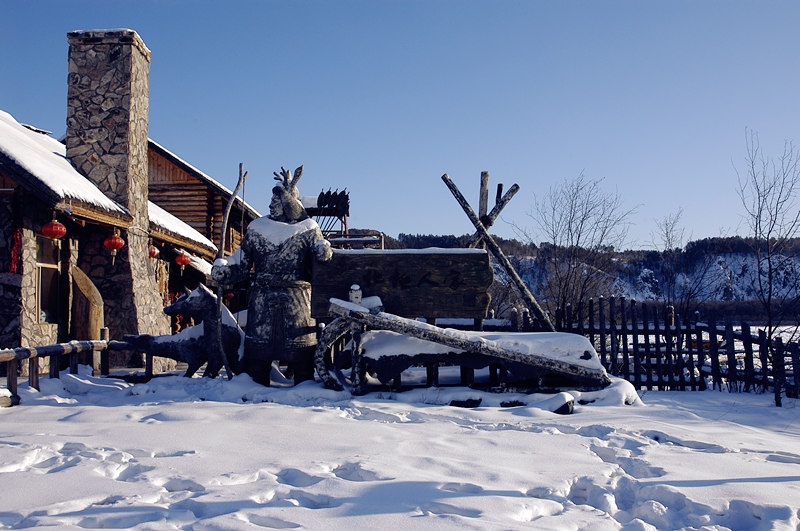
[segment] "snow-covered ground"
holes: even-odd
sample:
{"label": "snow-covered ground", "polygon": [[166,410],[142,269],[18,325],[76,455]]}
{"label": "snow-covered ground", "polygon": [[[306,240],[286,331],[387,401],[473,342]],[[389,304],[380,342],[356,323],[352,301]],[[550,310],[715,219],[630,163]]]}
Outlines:
{"label": "snow-covered ground", "polygon": [[[780,410],[771,405],[771,396],[720,392],[649,392],[638,402],[628,383],[617,379],[609,390],[592,394],[573,393],[577,400],[574,415],[557,415],[548,410],[564,396],[488,394],[462,388],[418,389],[398,394],[374,392],[360,398],[325,390],[316,381],[289,388],[261,388],[243,374],[230,381],[170,376],[135,385],[84,375],[42,380],[41,393],[21,385],[22,406],[0,409],[0,528],[268,529],[398,529],[411,526],[424,529],[470,528],[475,529],[797,529],[800,522],[800,413],[795,400]],[[451,399],[483,398],[482,407],[467,409],[449,406]],[[526,403],[516,407],[500,407],[501,400]]]}

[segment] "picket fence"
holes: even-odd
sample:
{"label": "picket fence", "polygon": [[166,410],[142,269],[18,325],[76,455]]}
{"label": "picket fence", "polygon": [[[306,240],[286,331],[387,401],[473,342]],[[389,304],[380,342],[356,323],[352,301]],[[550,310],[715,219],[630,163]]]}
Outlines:
{"label": "picket fence", "polygon": [[747,392],[775,392],[775,386],[788,397],[800,396],[800,345],[792,341],[786,342],[780,337],[769,338],[764,330],[756,328],[745,322],[734,324],[730,317],[719,323],[713,314],[701,320],[698,313],[685,319],[676,316],[672,307],[654,306],[628,299],[611,297],[588,301],[587,306],[567,307],[557,313],[555,325],[558,330],[584,335],[593,343],[606,370],[631,382],[639,390],[703,390],[707,388]]}

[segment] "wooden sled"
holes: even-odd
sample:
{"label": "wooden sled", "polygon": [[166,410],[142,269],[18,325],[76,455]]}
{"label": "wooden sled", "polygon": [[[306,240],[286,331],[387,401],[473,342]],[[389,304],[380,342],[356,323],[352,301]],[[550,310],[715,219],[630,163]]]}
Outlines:
{"label": "wooden sled", "polygon": [[[509,373],[527,389],[546,391],[564,388],[591,390],[603,388],[611,383],[593,347],[586,338],[573,334],[549,332],[541,333],[502,333],[468,332],[442,328],[363,306],[332,298],[328,312],[334,317],[321,334],[315,355],[316,370],[326,388],[340,391],[348,386],[353,396],[367,392],[367,372],[371,373],[382,384],[390,384],[399,387],[401,373],[413,365],[424,365],[429,368],[428,384],[437,385],[433,368],[443,365],[457,365],[467,370],[497,365]],[[343,365],[335,357],[347,333],[352,335],[349,347],[351,372],[348,379],[342,371]],[[392,344],[390,352],[377,348],[383,342]]]}

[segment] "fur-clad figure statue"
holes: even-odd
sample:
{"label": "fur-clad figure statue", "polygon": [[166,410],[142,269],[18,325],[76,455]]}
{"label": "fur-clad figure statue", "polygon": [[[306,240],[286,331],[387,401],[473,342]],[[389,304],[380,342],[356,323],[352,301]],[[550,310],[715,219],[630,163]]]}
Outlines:
{"label": "fur-clad figure statue", "polygon": [[282,168],[281,174],[275,173],[278,184],[274,188],[269,215],[253,221],[248,227],[240,248],[229,258],[216,260],[211,276],[218,282],[229,284],[245,279],[251,269],[255,272],[250,284],[243,369],[257,382],[268,385],[272,360],[284,360],[293,368],[295,383],[313,378],[313,356],[316,343],[316,322],[311,316],[311,265],[313,260],[328,261],[332,255],[329,242],[325,240],[317,223],[309,217],[302,205],[296,184],[302,173],[302,166],[293,173]]}

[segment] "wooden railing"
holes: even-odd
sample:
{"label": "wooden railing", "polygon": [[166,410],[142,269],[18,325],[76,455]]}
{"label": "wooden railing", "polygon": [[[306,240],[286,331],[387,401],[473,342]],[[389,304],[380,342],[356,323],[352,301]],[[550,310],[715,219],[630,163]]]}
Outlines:
{"label": "wooden railing", "polygon": [[[763,330],[754,330],[746,321],[735,325],[729,318],[720,324],[711,316],[704,320],[688,318],[682,322],[670,310],[658,311],[652,306],[621,298],[590,300],[587,307],[567,308],[557,314],[556,325],[557,330],[583,335],[593,343],[603,365],[610,374],[630,381],[637,389],[658,390],[703,390],[707,388],[763,392],[770,390],[792,397],[800,397],[800,344],[794,341],[784,342],[780,337],[768,338]],[[109,350],[130,350],[126,342],[108,340],[108,333],[106,328],[101,333],[101,340],[78,341],[33,348],[19,348],[0,350],[0,363],[7,363],[7,384],[11,398],[0,397],[0,405],[14,405],[20,402],[17,390],[17,370],[19,361],[28,359],[28,379],[31,387],[39,389],[39,358],[50,356],[50,377],[59,378],[60,356],[69,355],[70,373],[77,374],[78,354],[92,352],[95,372],[106,377],[109,373]],[[512,331],[530,330],[531,321],[524,312],[510,322]],[[146,355],[145,378],[153,376],[152,356]],[[458,327],[452,323],[446,323],[447,327]]]}
{"label": "wooden railing", "polygon": [[[109,351],[116,349],[127,349],[127,343],[108,340],[108,328],[103,328],[100,332],[101,340],[75,340],[69,342],[36,347],[19,347],[7,349],[0,349],[0,363],[6,363],[6,385],[11,397],[0,396],[0,406],[11,406],[20,404],[20,398],[18,394],[18,367],[20,361],[28,360],[28,383],[32,388],[39,389],[40,366],[39,360],[44,357],[49,357],[50,364],[49,377],[58,379],[62,356],[69,356],[69,370],[71,374],[77,374],[80,354],[92,353],[92,365],[96,372],[103,376],[108,376],[110,371],[109,356]],[[152,363],[148,355],[148,368],[152,375]]]}

